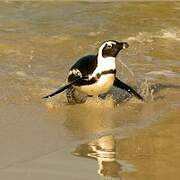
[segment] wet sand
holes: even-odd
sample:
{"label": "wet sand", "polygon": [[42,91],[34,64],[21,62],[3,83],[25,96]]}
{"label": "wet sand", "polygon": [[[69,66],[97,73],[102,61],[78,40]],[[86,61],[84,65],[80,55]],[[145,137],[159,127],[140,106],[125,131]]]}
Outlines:
{"label": "wet sand", "polygon": [[[180,178],[179,168],[180,164],[180,140],[179,136],[180,128],[180,90],[180,53],[178,48],[180,44],[180,33],[179,12],[180,4],[176,2],[132,3],[128,2],[106,3],[58,2],[45,3],[37,2],[0,2],[0,36],[1,40],[0,45],[0,131],[0,179],[7,180],[16,179],[20,180],[39,179],[104,179],[108,177],[126,180],[153,180],[167,180],[171,179],[175,180]],[[125,92],[113,88],[108,97],[104,100],[97,98],[91,98],[84,104],[72,106],[67,104],[65,94],[46,100],[41,98],[65,82],[68,69],[79,57],[88,53],[96,53],[98,47],[104,40],[112,38],[127,41],[131,46],[120,54],[117,59],[118,75],[124,81],[137,89],[146,98],[144,103],[133,97],[129,97]],[[127,65],[129,69],[123,65],[121,61]]]}

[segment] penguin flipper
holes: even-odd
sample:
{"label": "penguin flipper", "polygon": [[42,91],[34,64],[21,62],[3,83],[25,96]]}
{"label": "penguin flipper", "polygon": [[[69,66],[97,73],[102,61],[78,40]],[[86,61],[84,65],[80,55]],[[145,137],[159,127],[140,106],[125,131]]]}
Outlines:
{"label": "penguin flipper", "polygon": [[73,84],[78,83],[79,80],[81,80],[81,77],[80,77],[78,78],[77,78],[71,82],[66,85],[64,85],[64,86],[59,88],[54,92],[42,98],[47,98],[52,97],[62,92],[72,86]]}
{"label": "penguin flipper", "polygon": [[125,90],[129,93],[134,95],[135,96],[139,99],[143,101],[143,97],[137,93],[134,89],[123,82],[121,81],[116,77],[115,76],[114,84],[113,85],[118,88],[124,89]]}

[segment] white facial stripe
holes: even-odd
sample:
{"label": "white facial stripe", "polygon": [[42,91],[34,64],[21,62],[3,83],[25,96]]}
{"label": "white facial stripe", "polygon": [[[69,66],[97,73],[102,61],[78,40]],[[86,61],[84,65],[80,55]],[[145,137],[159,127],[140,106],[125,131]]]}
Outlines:
{"label": "white facial stripe", "polygon": [[115,42],[109,41],[107,42],[106,43],[106,44],[112,46],[112,44],[117,44]]}
{"label": "white facial stripe", "polygon": [[117,44],[115,42],[111,41],[106,41],[108,42],[104,42],[99,49],[98,54],[98,55],[102,56],[102,51],[106,44],[112,46],[112,44]]}

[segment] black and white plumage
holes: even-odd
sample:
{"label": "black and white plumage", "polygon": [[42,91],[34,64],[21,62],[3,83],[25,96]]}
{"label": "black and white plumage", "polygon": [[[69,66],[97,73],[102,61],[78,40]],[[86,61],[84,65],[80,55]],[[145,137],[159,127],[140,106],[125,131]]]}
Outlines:
{"label": "black and white plumage", "polygon": [[67,89],[66,93],[68,102],[71,103],[80,103],[85,102],[88,96],[97,96],[103,94],[107,92],[111,89],[113,85],[119,88],[123,89],[139,98],[139,99],[144,100],[136,91],[126,84],[119,80],[116,76],[116,64],[115,60],[120,50],[127,48],[129,45],[125,42],[119,42],[112,40],[103,43],[100,47],[98,51],[97,55],[90,55],[80,58],[71,68],[68,75],[68,84],[60,88],[53,93],[49,95],[44,97],[45,98],[51,97]]}

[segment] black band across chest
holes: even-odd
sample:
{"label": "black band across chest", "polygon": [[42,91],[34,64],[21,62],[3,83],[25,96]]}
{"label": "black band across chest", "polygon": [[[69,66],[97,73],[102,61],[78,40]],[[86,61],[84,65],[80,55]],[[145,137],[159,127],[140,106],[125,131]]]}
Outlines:
{"label": "black band across chest", "polygon": [[84,78],[82,79],[76,84],[74,85],[78,86],[82,86],[89,85],[96,83],[98,80],[102,75],[111,74],[116,74],[116,69],[111,69],[109,70],[103,71],[100,73],[96,74],[96,76],[91,78],[91,79],[86,78],[88,79]]}

